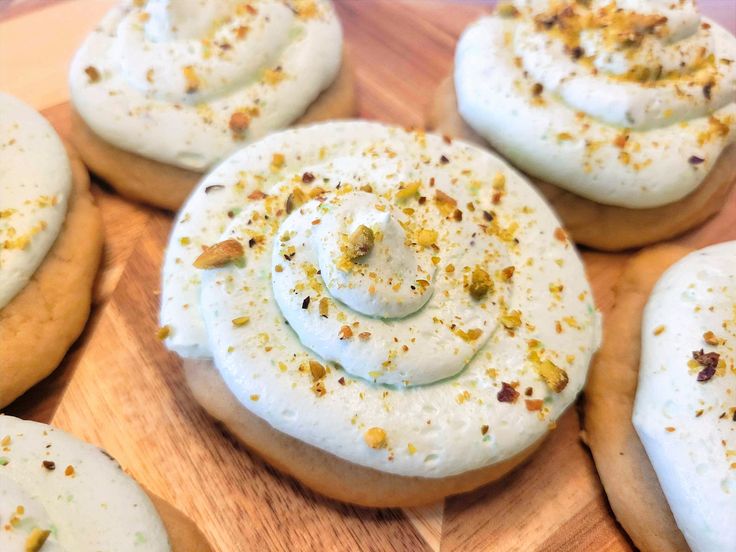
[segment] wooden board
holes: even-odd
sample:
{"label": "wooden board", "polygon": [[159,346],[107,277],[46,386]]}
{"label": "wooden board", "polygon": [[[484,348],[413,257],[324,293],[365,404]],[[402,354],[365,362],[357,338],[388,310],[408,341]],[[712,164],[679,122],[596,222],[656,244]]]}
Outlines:
{"label": "wooden board", "polygon": [[[106,223],[106,250],[92,318],[86,332],[56,373],[5,410],[11,414],[53,423],[109,450],[138,480],[179,507],[199,523],[217,550],[439,550],[583,550],[631,550],[631,545],[611,515],[587,450],[580,444],[578,415],[572,408],[531,463],[499,483],[430,507],[414,510],[370,510],[343,505],[318,497],[249,454],[213,424],[191,397],[183,381],[179,362],[156,338],[160,263],[172,220],[169,214],[125,202],[99,185],[94,189]],[[362,116],[407,125],[420,125],[436,84],[450,70],[455,40],[463,28],[491,5],[487,2],[347,0],[337,2],[347,41],[355,55]],[[66,67],[75,46],[113,0],[5,0],[0,3],[0,88],[22,97],[46,113],[63,135],[66,128]],[[613,303],[611,289],[628,255],[582,252],[599,306],[605,313]],[[736,237],[736,193],[732,193],[722,212],[708,224],[678,240],[697,247]],[[736,31],[736,10],[732,0],[702,1],[704,11]]]}

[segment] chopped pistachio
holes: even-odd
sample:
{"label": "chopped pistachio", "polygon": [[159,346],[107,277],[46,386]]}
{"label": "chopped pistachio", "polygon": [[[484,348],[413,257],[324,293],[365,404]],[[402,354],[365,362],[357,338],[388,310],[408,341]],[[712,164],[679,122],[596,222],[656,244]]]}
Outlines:
{"label": "chopped pistachio", "polygon": [[370,447],[374,449],[378,449],[385,448],[387,444],[387,439],[386,433],[382,428],[378,427],[371,427],[365,432],[364,437],[366,444]]}
{"label": "chopped pistachio", "polygon": [[367,255],[372,249],[375,243],[375,236],[373,231],[368,227],[364,225],[360,225],[350,236],[348,240],[348,244],[349,248],[347,253],[350,260],[353,260]]}
{"label": "chopped pistachio", "polygon": [[209,269],[223,266],[227,264],[243,257],[245,252],[243,246],[238,240],[233,239],[229,239],[222,242],[217,243],[205,249],[194,262],[193,266],[200,269]]}

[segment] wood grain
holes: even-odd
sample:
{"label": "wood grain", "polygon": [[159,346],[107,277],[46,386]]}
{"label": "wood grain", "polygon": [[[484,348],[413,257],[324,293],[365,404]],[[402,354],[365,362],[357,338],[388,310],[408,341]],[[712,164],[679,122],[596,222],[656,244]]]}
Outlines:
{"label": "wood grain", "polygon": [[[96,296],[97,303],[87,331],[55,374],[9,407],[8,413],[53,423],[109,450],[146,486],[190,515],[201,527],[217,550],[439,550],[631,550],[631,545],[611,515],[588,452],[580,443],[577,413],[571,409],[532,461],[499,483],[437,505],[409,511],[360,509],[325,500],[271,469],[219,430],[197,405],[186,388],[177,358],[167,352],[156,338],[160,262],[171,225],[170,215],[123,201],[98,184],[94,191],[105,220],[106,251]],[[336,2],[356,64],[362,116],[408,126],[420,126],[436,85],[451,68],[454,43],[464,27],[491,6],[491,2],[347,0]],[[63,135],[67,127],[66,66],[75,47],[113,0],[0,0],[0,43],[14,48],[0,48],[0,86],[44,111]],[[606,313],[613,301],[611,288],[629,254],[582,252],[599,307]],[[736,193],[732,193],[720,216],[678,240],[697,247],[736,237]],[[736,31],[736,6],[732,0],[713,0],[701,3],[704,12]]]}

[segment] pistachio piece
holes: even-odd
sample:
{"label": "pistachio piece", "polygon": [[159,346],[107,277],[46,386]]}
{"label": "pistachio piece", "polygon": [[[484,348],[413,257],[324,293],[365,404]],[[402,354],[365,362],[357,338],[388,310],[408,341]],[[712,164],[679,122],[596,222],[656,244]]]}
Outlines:
{"label": "pistachio piece", "polygon": [[302,205],[307,201],[307,197],[305,193],[299,188],[295,188],[289,195],[286,201],[286,211],[288,215],[294,210],[298,208]]}
{"label": "pistachio piece", "polygon": [[309,368],[313,381],[317,381],[323,378],[326,374],[326,370],[324,366],[320,363],[311,359],[309,362]]}
{"label": "pistachio piece", "polygon": [[227,264],[243,257],[245,252],[243,246],[238,240],[232,239],[228,239],[206,248],[197,258],[194,262],[193,266],[200,269],[209,269],[223,266]]}
{"label": "pistachio piece", "polygon": [[51,534],[51,530],[43,530],[38,528],[34,528],[29,535],[26,540],[25,547],[26,552],[36,552],[40,551],[46,541]]}
{"label": "pistachio piece", "polygon": [[348,240],[349,249],[348,250],[348,259],[353,260],[365,256],[371,251],[374,246],[375,240],[374,232],[368,227],[364,225],[360,225],[350,236]]}
{"label": "pistachio piece", "polygon": [[430,247],[436,243],[438,237],[438,233],[436,230],[426,229],[422,228],[424,229],[420,229],[417,235],[417,243],[422,247]]}
{"label": "pistachio piece", "polygon": [[364,437],[366,444],[370,447],[374,449],[378,449],[385,448],[387,444],[386,439],[386,431],[379,427],[371,427],[365,432]]}
{"label": "pistachio piece", "polygon": [[493,290],[493,283],[489,274],[485,270],[478,266],[476,266],[473,271],[471,277],[471,281],[469,287],[469,292],[472,298],[476,300],[480,300]]}

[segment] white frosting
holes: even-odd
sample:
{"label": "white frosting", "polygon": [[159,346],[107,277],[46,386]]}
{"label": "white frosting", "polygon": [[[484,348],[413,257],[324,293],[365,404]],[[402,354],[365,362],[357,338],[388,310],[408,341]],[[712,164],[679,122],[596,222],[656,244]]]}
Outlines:
{"label": "white frosting", "polygon": [[[525,172],[597,202],[631,208],[650,208],[677,201],[697,188],[725,148],[736,138],[736,39],[716,23],[701,17],[690,0],[673,5],[660,0],[592,1],[590,11],[579,2],[518,1],[518,17],[488,16],[471,25],[460,39],[456,52],[455,81],[460,113],[470,126]],[[627,34],[638,17],[651,22],[654,30],[637,35]],[[635,46],[622,45],[622,36],[630,37]]]}
{"label": "white frosting", "polygon": [[[650,459],[680,529],[694,552],[736,552],[736,361],[736,240],[696,251],[675,264],[662,276],[651,294],[644,313],[642,329],[642,353],[633,422]],[[709,380],[699,381],[698,375],[705,367],[693,359],[693,352],[702,350],[706,353],[716,352],[719,356],[715,374]]]}
{"label": "white frosting", "polygon": [[68,198],[71,191],[71,170],[64,146],[50,124],[39,114],[30,107],[14,97],[0,93],[0,310],[9,303],[27,284],[57,238],[65,218]]}
{"label": "white frosting", "polygon": [[[561,235],[558,220],[529,184],[494,155],[459,142],[448,144],[440,138],[364,122],[329,123],[278,133],[243,149],[214,169],[201,183],[179,215],[169,243],[164,266],[161,318],[167,345],[183,356],[212,356],[225,382],[245,407],[281,431],[356,464],[406,476],[442,477],[503,461],[537,441],[574,398],[585,381],[589,361],[598,344],[597,315],[581,263],[573,247]],[[202,247],[233,238],[244,244],[245,261],[205,271],[192,266]],[[374,230],[374,249],[345,266],[342,247],[360,224]],[[570,383],[554,391],[537,373],[541,365],[566,371]],[[472,299],[468,287],[478,266],[489,274],[493,289]],[[373,426],[385,430],[386,448],[373,449],[364,442],[364,433]],[[287,198],[312,193],[318,187],[327,191],[286,213]],[[514,404],[497,399],[503,382],[516,385],[520,395]],[[327,367],[325,376],[314,382],[309,360]]]}
{"label": "white frosting", "polygon": [[[0,416],[0,546],[4,552],[27,552],[26,542],[34,530],[51,532],[41,550],[82,552],[170,551],[165,529],[151,501],[135,481],[125,474],[117,463],[101,450],[47,425],[7,416]],[[54,463],[45,467],[44,462]]]}
{"label": "white frosting", "polygon": [[[342,32],[330,0],[256,0],[246,3],[239,0],[149,0],[145,2],[124,1],[106,15],[75,55],[70,71],[71,96],[76,109],[96,134],[115,146],[161,162],[196,171],[204,171],[246,142],[293,123],[335,78],[341,63]],[[231,127],[232,117],[237,113],[242,127]]]}

